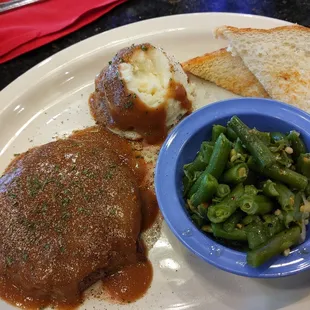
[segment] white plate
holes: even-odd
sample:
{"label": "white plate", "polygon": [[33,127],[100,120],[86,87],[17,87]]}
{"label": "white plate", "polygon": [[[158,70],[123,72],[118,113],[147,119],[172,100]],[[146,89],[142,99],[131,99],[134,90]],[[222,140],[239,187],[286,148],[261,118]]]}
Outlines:
{"label": "white plate", "polygon": [[[17,79],[0,93],[0,172],[2,172],[13,157],[13,154],[25,151],[30,147],[51,141],[55,136],[69,133],[73,130],[94,124],[89,114],[87,103],[88,96],[94,88],[94,77],[119,49],[132,43],[149,42],[162,47],[181,61],[227,45],[224,41],[214,39],[212,33],[213,28],[224,24],[242,27],[268,28],[288,24],[283,21],[257,16],[216,13],[172,16],[145,21],[119,28],[97,35],[66,49],[47,59]],[[152,285],[145,297],[132,304],[124,306],[112,305],[100,300],[87,300],[81,309],[195,309],[204,309],[213,308],[218,310],[235,309],[242,310],[309,309],[310,299],[310,289],[309,272],[287,278],[263,280],[244,278],[218,270],[190,254],[176,239],[164,224],[160,240],[150,252],[154,273]],[[199,105],[235,96],[210,84],[199,82]],[[8,310],[12,307],[0,301],[0,309]]]}

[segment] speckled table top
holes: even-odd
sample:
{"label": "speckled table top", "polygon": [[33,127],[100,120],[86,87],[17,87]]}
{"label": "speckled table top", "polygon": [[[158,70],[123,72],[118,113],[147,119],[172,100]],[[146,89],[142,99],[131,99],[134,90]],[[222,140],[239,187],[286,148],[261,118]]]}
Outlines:
{"label": "speckled table top", "polygon": [[231,12],[244,13],[267,16],[290,21],[296,23],[306,26],[310,26],[310,0],[130,0],[121,5],[92,23],[71,34],[12,60],[6,63],[0,65],[0,90],[6,86],[19,76],[41,61],[55,53],[69,46],[94,35],[116,27],[146,19],[168,15],[198,12]]}

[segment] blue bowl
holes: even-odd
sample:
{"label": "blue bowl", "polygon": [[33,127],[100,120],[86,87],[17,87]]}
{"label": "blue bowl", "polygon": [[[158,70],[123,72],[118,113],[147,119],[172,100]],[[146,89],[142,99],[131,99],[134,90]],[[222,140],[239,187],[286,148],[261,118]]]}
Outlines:
{"label": "blue bowl", "polygon": [[170,133],[161,149],[156,167],[155,178],[156,193],[160,208],[169,227],[176,236],[189,250],[209,263],[225,271],[244,276],[266,278],[287,276],[297,273],[310,267],[310,240],[308,231],[306,241],[293,249],[288,257],[279,256],[259,268],[252,268],[246,264],[246,254],[221,245],[200,231],[191,221],[186,210],[182,194],[182,187],[183,165],[193,160],[203,141],[210,139],[213,124],[226,125],[228,120],[234,115],[238,116],[250,127],[255,127],[262,131],[274,131],[287,132],[294,129],[300,132],[307,147],[310,151],[310,115],[303,111],[292,106],[273,100],[253,98],[241,98],[222,101],[206,106],[187,117]]}

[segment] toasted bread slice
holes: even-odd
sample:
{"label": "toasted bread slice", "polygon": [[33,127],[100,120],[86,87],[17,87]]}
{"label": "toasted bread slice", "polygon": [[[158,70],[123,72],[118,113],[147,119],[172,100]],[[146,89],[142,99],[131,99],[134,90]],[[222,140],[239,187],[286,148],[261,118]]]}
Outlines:
{"label": "toasted bread slice", "polygon": [[238,95],[246,97],[268,97],[268,95],[262,86],[256,78],[247,68],[239,56],[232,56],[224,47],[223,49],[194,58],[187,61],[182,64],[184,70],[198,77],[202,78],[228,90]]}
{"label": "toasted bread slice", "polygon": [[310,107],[310,29],[297,25],[293,25],[267,29],[235,28],[236,27],[224,26],[220,27],[215,30],[215,35],[229,40],[231,45],[233,54],[235,53],[241,57],[244,63],[260,82],[268,93],[270,97],[292,104],[309,111]]}

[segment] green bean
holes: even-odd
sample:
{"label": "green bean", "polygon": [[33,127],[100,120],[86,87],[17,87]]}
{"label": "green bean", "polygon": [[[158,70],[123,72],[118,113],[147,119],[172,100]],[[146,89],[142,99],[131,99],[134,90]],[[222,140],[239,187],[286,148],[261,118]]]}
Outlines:
{"label": "green bean", "polygon": [[213,175],[217,180],[220,177],[223,171],[228,160],[228,158],[231,148],[231,144],[224,134],[220,134],[214,146],[214,147],[210,160],[209,164],[207,167],[195,183],[194,183],[189,192],[190,197],[197,191],[201,181],[206,174],[210,174]]}
{"label": "green bean", "polygon": [[233,142],[237,140],[237,138],[238,138],[236,134],[233,130],[232,128],[228,127],[227,126],[227,130],[226,134],[228,139]]}
{"label": "green bean", "polygon": [[[209,142],[205,141],[201,144],[200,149],[195,158],[191,163],[184,165],[183,192],[191,219],[200,230],[222,240],[219,241],[232,247],[236,246],[248,250],[247,261],[250,266],[258,267],[272,257],[282,252],[291,246],[296,244],[299,239],[302,228],[302,221],[305,215],[300,211],[304,198],[310,195],[310,153],[306,153],[306,148],[304,143],[297,132],[293,130],[287,135],[280,132],[261,132],[255,128],[251,129],[236,116],[232,116],[226,127],[215,124],[212,128],[212,136]],[[281,206],[281,210],[273,211]]]}
{"label": "green bean", "polygon": [[238,206],[238,201],[242,196],[244,192],[244,189],[242,183],[239,183],[220,203],[212,205],[208,208],[208,217],[211,222],[215,223],[219,223],[223,222],[231,216],[236,210]]}
{"label": "green bean", "polygon": [[304,153],[299,156],[297,163],[297,171],[308,178],[310,178],[310,153]]}
{"label": "green bean", "polygon": [[197,192],[200,186],[203,181],[204,178],[208,175],[209,175],[209,173],[205,171],[203,171],[195,181],[194,184],[193,184],[188,192],[188,197],[190,197]]}
{"label": "green bean", "polygon": [[273,210],[274,206],[273,202],[267,197],[263,195],[258,195],[254,196],[250,195],[244,195],[240,200],[239,205],[242,211],[250,215],[262,215],[270,212]]}
{"label": "green bean", "polygon": [[306,147],[304,143],[300,137],[300,133],[294,130],[291,130],[287,137],[290,142],[293,149],[293,154],[292,154],[295,159],[297,159],[302,153],[306,153]]}
{"label": "green bean", "polygon": [[[199,227],[207,222],[209,222],[207,215],[207,208],[208,206],[205,202],[197,206],[199,207],[195,207],[190,204],[189,201],[188,202],[186,205],[189,210],[192,219],[196,224]],[[199,220],[198,218],[199,216]]]}
{"label": "green bean", "polygon": [[227,196],[230,192],[230,187],[226,184],[219,184],[217,188],[216,195],[218,197],[222,199],[223,198]]}
{"label": "green bean", "polygon": [[241,141],[238,137],[237,139],[234,146],[235,151],[240,154],[246,154],[246,150],[243,146]]}
{"label": "green bean", "polygon": [[248,157],[248,154],[244,153],[240,153],[234,148],[233,148],[230,153],[229,161],[227,162],[226,169],[228,169],[232,168],[235,164],[247,162],[246,161]]}
{"label": "green bean", "polygon": [[280,132],[272,132],[270,133],[271,141],[274,143],[282,142],[286,144],[287,145],[289,145],[289,143],[288,139],[286,135]]}
{"label": "green bean", "polygon": [[250,130],[237,116],[233,116],[229,122],[228,121],[228,126],[232,128],[236,133],[249,152],[252,154],[257,161],[260,167],[262,168],[271,166],[275,161],[274,157],[266,145],[258,138],[256,134],[253,133],[253,130]]}
{"label": "green bean", "polygon": [[253,135],[254,133],[265,145],[269,145],[271,142],[271,137],[269,132],[263,132],[259,131],[255,128],[251,131],[253,131]]}
{"label": "green bean", "polygon": [[261,222],[261,220],[259,216],[257,215],[248,215],[242,219],[242,224],[244,225],[248,225],[253,222]]}
{"label": "green bean", "polygon": [[244,194],[247,195],[252,195],[254,196],[258,194],[259,192],[259,190],[253,185],[246,185],[244,188]]}
{"label": "green bean", "polygon": [[300,208],[303,203],[302,196],[302,192],[298,192],[295,196],[293,210],[287,211],[282,212],[283,220],[286,227],[290,227],[288,226],[293,222],[300,222],[302,219],[302,213],[300,212]]}
{"label": "green bean", "polygon": [[262,182],[261,187],[262,185],[263,194],[269,197],[275,197],[280,195],[276,189],[276,183],[272,181],[269,178],[269,180]]}
{"label": "green bean", "polygon": [[254,249],[268,240],[269,238],[268,232],[266,228],[261,221],[257,223],[253,222],[250,224],[245,228],[247,236],[247,239],[249,246],[250,249]]}
{"label": "green bean", "polygon": [[247,254],[247,263],[253,267],[257,267],[263,264],[273,257],[281,253],[285,250],[298,243],[301,231],[297,225],[287,230],[281,232],[273,237],[258,248],[250,251]]}
{"label": "green bean", "polygon": [[286,167],[289,168],[291,167],[293,163],[293,159],[283,150],[275,154],[275,158],[277,163]]}
{"label": "green bean", "polygon": [[204,203],[203,203],[199,205],[198,205],[196,213],[197,214],[202,218],[203,218],[203,219],[208,221],[207,212],[208,204]]}
{"label": "green bean", "polygon": [[279,195],[275,197],[280,205],[283,211],[292,211],[294,208],[294,202],[295,196],[293,192],[287,187],[284,185],[280,183],[276,183],[275,186],[275,188]]}
{"label": "green bean", "polygon": [[270,238],[277,234],[285,229],[285,227],[283,221],[277,216],[273,214],[267,214],[263,216],[264,220],[265,220],[264,225],[268,233],[269,237]]}
{"label": "green bean", "polygon": [[208,142],[203,141],[201,145],[198,153],[194,161],[188,164],[184,165],[184,172],[186,176],[191,177],[195,171],[201,171],[205,169],[209,163],[213,150],[213,146]]}
{"label": "green bean", "polygon": [[225,172],[222,177],[222,181],[225,183],[233,184],[237,184],[245,181],[248,175],[248,171],[249,171],[247,164],[244,163],[240,163]]}
{"label": "green bean", "polygon": [[247,163],[249,168],[254,171],[257,172],[261,173],[266,176],[289,185],[291,188],[300,190],[304,190],[308,184],[308,181],[306,177],[290,169],[286,168],[282,168],[275,164],[270,167],[262,169],[259,169],[259,168],[255,161],[253,157],[250,157]]}
{"label": "green bean", "polygon": [[225,231],[223,228],[223,224],[219,224],[211,223],[212,231],[214,236],[216,237],[225,239],[230,240],[243,241],[247,241],[247,235],[244,229],[235,229],[229,232]]}
{"label": "green bean", "polygon": [[201,204],[202,203],[207,202],[212,199],[212,198],[216,191],[218,186],[218,183],[216,179],[210,174],[205,174],[200,182],[199,186],[196,192],[191,196],[189,201],[191,205],[195,207]]}
{"label": "green bean", "polygon": [[226,134],[227,129],[225,129],[227,128],[221,125],[213,125],[212,130],[212,139],[211,139],[214,144],[218,138],[219,137],[221,133]]}
{"label": "green bean", "polygon": [[208,142],[203,141],[201,145],[200,150],[197,154],[197,155],[193,162],[188,164],[184,165],[184,168],[183,168],[185,176],[183,179],[184,195],[186,195],[188,191],[191,187],[193,184],[195,180],[195,176],[196,172],[204,170],[207,166],[210,160],[213,150],[213,146]]}
{"label": "green bean", "polygon": [[192,220],[196,226],[200,228],[204,223],[204,221],[200,216],[196,214],[192,214],[191,217]]}
{"label": "green bean", "polygon": [[234,231],[232,230],[235,229],[237,224],[239,223],[243,216],[243,213],[241,211],[237,211],[231,215],[223,224],[223,229],[228,232]]}
{"label": "green bean", "polygon": [[183,186],[183,196],[186,197],[188,191],[192,185],[192,181],[185,175],[184,175],[182,180]]}
{"label": "green bean", "polygon": [[272,144],[269,146],[269,150],[273,153],[281,152],[281,151],[285,150],[286,146],[286,144],[285,143],[280,141],[281,142],[274,143],[276,144]]}
{"label": "green bean", "polygon": [[212,155],[208,166],[205,170],[212,175],[217,179],[220,177],[223,171],[229,155],[231,148],[231,144],[224,134],[220,134],[220,135],[216,141]]}
{"label": "green bean", "polygon": [[199,171],[195,171],[193,175],[194,176],[189,177],[189,176],[184,175],[183,180],[183,196],[186,197],[189,191],[193,185],[198,179],[202,173]]}

